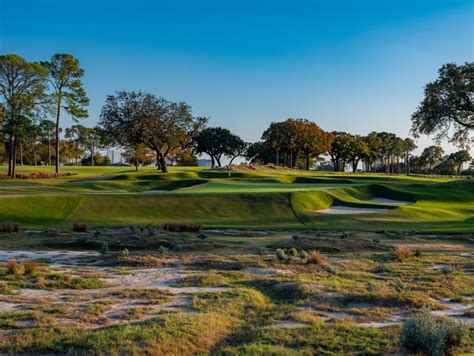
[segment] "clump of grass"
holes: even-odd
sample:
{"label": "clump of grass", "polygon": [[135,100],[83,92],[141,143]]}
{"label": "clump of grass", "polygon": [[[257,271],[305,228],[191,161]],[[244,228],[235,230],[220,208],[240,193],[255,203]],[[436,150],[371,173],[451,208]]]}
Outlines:
{"label": "clump of grass", "polygon": [[260,256],[265,256],[268,252],[267,248],[266,248],[262,246],[263,247],[259,247],[257,250],[257,254]]}
{"label": "clump of grass", "polygon": [[454,267],[452,266],[447,265],[445,266],[444,266],[440,269],[443,274],[446,275],[450,275],[455,273],[456,271]]}
{"label": "clump of grass", "polygon": [[18,276],[22,274],[23,270],[22,270],[21,266],[16,260],[12,259],[7,262],[7,274],[12,275]]}
{"label": "clump of grass", "polygon": [[422,254],[420,250],[421,249],[416,249],[414,253],[414,256],[417,257],[421,257],[422,255]]}
{"label": "clump of grass", "polygon": [[76,232],[82,233],[87,232],[87,224],[84,223],[79,221],[75,221],[73,224],[73,231]]}
{"label": "clump of grass", "polygon": [[427,355],[450,355],[466,341],[468,334],[468,329],[466,325],[446,318],[439,318],[426,314],[422,314],[409,319],[404,323],[400,338],[400,344],[403,351],[410,353],[421,353]]}
{"label": "clump of grass", "polygon": [[35,261],[33,260],[29,260],[24,262],[23,261],[23,265],[24,273],[27,275],[34,275],[37,269],[38,265],[39,264]]}
{"label": "clump of grass", "polygon": [[342,239],[346,239],[350,237],[351,235],[351,233],[349,232],[343,232],[340,234],[340,238]]}
{"label": "clump of grass", "polygon": [[392,253],[392,257],[397,261],[399,262],[403,262],[410,258],[412,254],[411,250],[409,247],[405,246],[396,246]]}
{"label": "clump of grass", "polygon": [[300,240],[300,236],[298,235],[293,235],[292,238],[292,240],[296,242]]}
{"label": "clump of grass", "polygon": [[328,263],[328,259],[318,250],[310,250],[308,254],[307,262],[310,263],[318,265],[324,265]]}
{"label": "clump of grass", "polygon": [[101,235],[101,233],[97,228],[94,232],[94,237],[97,238]]}
{"label": "clump of grass", "polygon": [[0,231],[8,233],[19,232],[20,228],[19,224],[9,221],[4,221],[2,224],[2,230]]}

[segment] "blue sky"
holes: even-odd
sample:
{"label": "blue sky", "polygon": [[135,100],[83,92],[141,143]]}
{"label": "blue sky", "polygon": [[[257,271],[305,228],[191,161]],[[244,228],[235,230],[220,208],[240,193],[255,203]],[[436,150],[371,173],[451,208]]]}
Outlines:
{"label": "blue sky", "polygon": [[[91,127],[96,123],[106,96],[118,90],[139,90],[148,91],[171,100],[184,100],[192,106],[195,115],[210,116],[210,125],[227,127],[249,141],[256,141],[271,121],[279,121],[289,117],[301,117],[313,120],[325,130],[343,130],[364,135],[371,131],[390,131],[404,137],[409,134],[410,116],[422,98],[424,84],[435,79],[437,70],[443,63],[473,61],[474,25],[474,2],[463,0],[335,0],[318,1],[240,0],[110,1],[0,0],[0,53],[18,53],[30,60],[44,60],[59,52],[71,53],[79,58],[85,71],[84,84],[91,101],[89,119],[83,123]],[[430,141],[422,139],[419,146],[425,146]]]}

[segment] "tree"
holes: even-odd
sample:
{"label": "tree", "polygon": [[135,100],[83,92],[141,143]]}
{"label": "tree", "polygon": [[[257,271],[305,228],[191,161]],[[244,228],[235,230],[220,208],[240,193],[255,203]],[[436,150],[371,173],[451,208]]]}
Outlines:
{"label": "tree", "polygon": [[46,72],[39,63],[29,62],[17,55],[14,54],[0,55],[0,94],[3,116],[3,134],[8,137],[8,175],[14,178],[16,164],[17,136],[20,131],[31,122],[31,118],[36,116],[44,99]]}
{"label": "tree", "polygon": [[444,153],[444,150],[439,146],[433,146],[426,147],[422,153],[420,158],[429,165],[429,171],[431,172],[434,165],[441,161]]}
{"label": "tree", "polygon": [[79,64],[79,60],[69,54],[55,54],[49,62],[43,62],[42,65],[47,70],[52,90],[50,97],[52,106],[55,108],[56,125],[55,129],[56,135],[56,142],[55,146],[56,156],[56,173],[59,173],[59,159],[60,149],[59,145],[60,123],[60,117],[63,110],[75,119],[85,118],[89,115],[85,107],[89,104],[89,100],[86,95],[81,79],[84,75],[84,71]]}
{"label": "tree", "polygon": [[75,147],[75,163],[77,167],[79,163],[79,153],[81,149],[82,146],[84,145],[86,128],[79,124],[77,124],[65,129],[65,138],[70,140],[74,143]]}
{"label": "tree", "polygon": [[152,157],[150,153],[150,149],[144,144],[139,144],[139,145],[129,148],[123,153],[123,157],[127,163],[129,163],[135,166],[137,172],[140,165],[146,165],[152,163]]}
{"label": "tree", "polygon": [[331,158],[334,168],[334,172],[344,171],[347,163],[351,156],[350,152],[351,150],[351,144],[354,144],[350,134],[343,132],[332,132],[334,139],[328,152]]}
{"label": "tree", "polygon": [[167,164],[166,159],[171,150],[178,148],[185,148],[190,146],[192,138],[196,136],[207,122],[207,118],[192,116],[190,106],[183,102],[174,103],[147,93],[122,91],[108,97],[102,110],[99,124],[105,133],[109,142],[124,147],[132,147],[140,144],[144,144],[155,152],[157,158],[158,166],[163,172],[167,172]]}
{"label": "tree", "polygon": [[286,136],[284,132],[284,123],[282,122],[278,123],[272,122],[269,128],[262,133],[262,138],[269,147],[269,148],[275,152],[275,163],[279,166],[280,152],[284,147]]}
{"label": "tree", "polygon": [[461,171],[461,169],[464,163],[468,162],[472,159],[469,153],[469,151],[465,150],[461,150],[451,154],[449,158],[452,160],[456,167],[456,168],[457,175],[459,175]]}
{"label": "tree", "polygon": [[405,173],[408,174],[410,173],[410,162],[409,157],[411,152],[415,150],[417,147],[414,140],[410,138],[405,138],[404,141],[405,161]]}
{"label": "tree", "polygon": [[374,163],[381,158],[382,151],[383,147],[383,142],[376,132],[372,132],[364,138],[367,146],[367,150],[366,155],[362,158],[366,162],[366,166],[367,171],[372,172]]}
{"label": "tree", "polygon": [[211,158],[212,166],[215,166],[215,162],[220,167],[222,166],[221,161],[222,156],[226,155],[230,157],[230,164],[232,164],[233,160],[239,156],[244,156],[248,146],[240,137],[234,134],[230,130],[220,127],[211,127],[203,129],[195,138],[193,143],[196,153],[207,153]]}
{"label": "tree", "polygon": [[84,147],[90,151],[90,162],[91,166],[94,166],[94,157],[97,149],[103,148],[105,144],[104,135],[102,131],[98,126],[93,128],[84,128],[82,133],[83,137],[82,139],[83,141]]}
{"label": "tree", "polygon": [[351,164],[353,173],[357,172],[358,163],[359,165],[360,160],[369,155],[369,148],[365,140],[361,136],[355,135],[350,135],[349,149],[347,152],[348,160]]}
{"label": "tree", "polygon": [[[420,134],[434,135],[438,141],[446,137],[452,142],[461,146],[468,146],[471,140],[470,135],[474,127],[474,63],[466,63],[460,66],[450,63],[442,66],[438,72],[438,79],[426,85],[424,92],[425,97],[412,117],[412,131],[416,137]],[[452,130],[453,132],[452,136],[449,135]]]}
{"label": "tree", "polygon": [[56,125],[53,121],[49,120],[42,120],[39,125],[40,135],[40,136],[47,144],[48,149],[47,154],[47,164],[51,166],[51,143],[54,137]]}

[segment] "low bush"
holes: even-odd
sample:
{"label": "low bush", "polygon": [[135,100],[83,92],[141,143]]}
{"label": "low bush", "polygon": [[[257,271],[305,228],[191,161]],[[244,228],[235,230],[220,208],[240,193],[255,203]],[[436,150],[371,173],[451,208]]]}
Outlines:
{"label": "low bush", "polygon": [[404,323],[400,338],[400,344],[402,351],[415,354],[420,353],[427,355],[450,355],[467,340],[468,332],[468,327],[461,323],[445,318],[440,318],[426,314],[422,314],[409,319]]}
{"label": "low bush", "polygon": [[268,252],[267,248],[262,246],[263,247],[259,247],[257,250],[257,254],[260,256],[265,256]]}
{"label": "low bush", "polygon": [[307,261],[309,263],[320,265],[323,265],[328,263],[328,259],[318,250],[311,250],[313,251],[309,251]]}
{"label": "low bush", "polygon": [[202,224],[196,223],[174,223],[168,222],[164,224],[163,225],[163,230],[173,232],[199,232],[203,229]]}
{"label": "low bush", "polygon": [[158,249],[158,254],[162,257],[166,255],[169,251],[169,249],[164,246],[160,246]]}
{"label": "low bush", "polygon": [[19,232],[20,228],[19,224],[9,221],[4,221],[2,224],[2,232],[10,233],[15,232]]}
{"label": "low bush", "polygon": [[300,240],[300,236],[298,235],[293,235],[292,237],[293,241],[297,242],[298,241]]}
{"label": "low bush", "polygon": [[76,220],[73,224],[73,231],[76,232],[81,232],[79,233],[87,232],[87,225],[85,223],[77,221]]}
{"label": "low bush", "polygon": [[408,259],[410,258],[412,253],[410,248],[406,246],[396,246],[392,253],[392,257],[397,261],[399,262],[403,262]]}
{"label": "low bush", "polygon": [[284,250],[279,248],[280,249],[277,249],[275,254],[278,261],[282,262],[286,262],[290,259],[289,258]]}
{"label": "low bush", "polygon": [[308,253],[304,250],[300,250],[299,255],[299,256],[302,260],[306,260],[308,257]]}
{"label": "low bush", "polygon": [[147,224],[145,227],[147,231],[147,234],[150,236],[155,236],[156,232],[155,227],[151,224]]}
{"label": "low bush", "polygon": [[288,255],[292,257],[297,257],[299,254],[297,249],[293,247],[294,248],[289,249],[287,252]]}
{"label": "low bush", "polygon": [[199,233],[198,235],[197,233],[197,238],[201,239],[202,240],[206,239],[208,237],[207,235],[203,233]]}

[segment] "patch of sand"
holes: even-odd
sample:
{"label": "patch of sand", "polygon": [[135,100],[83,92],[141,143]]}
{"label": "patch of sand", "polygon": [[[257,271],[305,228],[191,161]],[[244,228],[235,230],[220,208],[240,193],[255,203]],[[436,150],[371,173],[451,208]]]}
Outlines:
{"label": "patch of sand", "polygon": [[391,209],[386,209],[382,208],[378,209],[374,208],[360,208],[344,206],[330,206],[332,207],[325,209],[316,211],[319,213],[331,215],[347,215],[362,214],[366,214],[381,213],[389,210]]}
{"label": "patch of sand", "polygon": [[395,200],[383,198],[374,198],[370,200],[367,200],[367,202],[373,203],[377,203],[393,205],[412,205],[415,203],[406,201]]}

